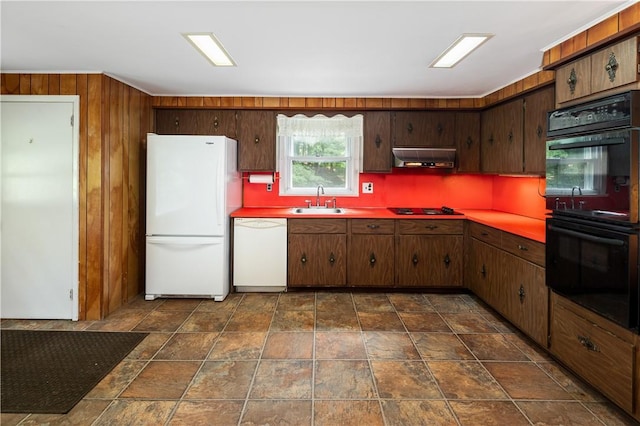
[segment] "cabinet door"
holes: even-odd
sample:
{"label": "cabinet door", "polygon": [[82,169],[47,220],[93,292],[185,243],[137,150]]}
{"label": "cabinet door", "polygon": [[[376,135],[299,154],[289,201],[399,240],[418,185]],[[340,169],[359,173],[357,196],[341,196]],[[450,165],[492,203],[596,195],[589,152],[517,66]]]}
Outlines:
{"label": "cabinet door", "polygon": [[397,237],[396,254],[397,285],[401,287],[453,287],[462,285],[462,259],[463,255],[462,246],[463,237],[459,235],[401,235]]}
{"label": "cabinet door", "polygon": [[637,38],[636,36],[596,52],[591,57],[591,92],[594,93],[618,87],[638,81],[638,72],[637,68],[638,62]]}
{"label": "cabinet door", "polygon": [[292,287],[303,287],[324,286],[328,287],[345,286],[346,282],[346,234],[289,234],[288,241],[288,285]]}
{"label": "cabinet door", "polygon": [[469,254],[469,263],[465,272],[465,279],[467,280],[468,286],[476,295],[492,306],[495,302],[495,293],[497,284],[501,271],[498,261],[499,250],[492,246],[474,238],[471,239]]}
{"label": "cabinet door", "polygon": [[497,148],[497,140],[498,136],[497,131],[497,122],[498,110],[494,107],[486,110],[481,113],[481,171],[488,173],[497,173],[500,168],[500,157]]}
{"label": "cabinet door", "polygon": [[395,112],[394,116],[392,129],[393,135],[393,145],[399,147],[440,147],[453,146],[455,142],[454,128],[455,126],[455,113],[448,111],[443,112],[439,111],[420,111],[416,112]]}
{"label": "cabinet door", "polygon": [[458,159],[457,170],[460,172],[480,172],[480,113],[476,112],[457,112],[455,120],[455,140],[457,148]]}
{"label": "cabinet door", "polygon": [[499,106],[499,111],[497,117],[496,127],[498,135],[494,152],[500,159],[498,173],[521,173],[523,170],[523,99],[517,99]]}
{"label": "cabinet door", "polygon": [[156,133],[161,134],[204,135],[221,135],[236,139],[236,112],[232,110],[185,109],[158,109],[156,112]]}
{"label": "cabinet door", "polygon": [[379,112],[366,112],[364,118],[363,162],[363,172],[391,172],[393,163],[391,148],[391,117],[389,112],[385,111]]}
{"label": "cabinet door", "polygon": [[348,258],[349,263],[347,284],[351,286],[384,286],[391,287],[394,283],[394,239],[393,235],[377,235],[355,234],[350,237],[349,252]]}
{"label": "cabinet door", "polygon": [[555,85],[556,101],[559,104],[575,100],[588,95],[591,93],[591,57],[589,56],[559,67],[556,71]]}
{"label": "cabinet door", "polygon": [[546,166],[546,144],[547,122],[547,113],[554,109],[554,101],[555,91],[553,86],[549,86],[525,97],[524,102],[524,173],[545,175]]}
{"label": "cabinet door", "polygon": [[276,171],[276,120],[275,113],[271,111],[251,111],[247,110],[238,112],[238,155],[239,169],[242,171]]}
{"label": "cabinet door", "polygon": [[526,261],[510,254],[504,253],[505,283],[504,293],[508,296],[507,304],[504,315],[521,330],[542,346],[547,348],[548,322],[548,306],[549,302],[548,289],[545,284],[545,270],[541,267]]}

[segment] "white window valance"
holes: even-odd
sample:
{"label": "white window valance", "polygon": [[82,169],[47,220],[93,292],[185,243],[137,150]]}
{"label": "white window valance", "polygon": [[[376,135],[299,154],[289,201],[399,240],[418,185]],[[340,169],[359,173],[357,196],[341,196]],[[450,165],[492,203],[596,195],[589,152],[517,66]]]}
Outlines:
{"label": "white window valance", "polygon": [[363,133],[363,115],[358,115],[351,117],[347,117],[341,114],[330,117],[320,114],[310,117],[300,114],[292,117],[288,117],[284,115],[278,115],[277,126],[278,136],[293,137],[349,137],[347,138],[361,137]]}

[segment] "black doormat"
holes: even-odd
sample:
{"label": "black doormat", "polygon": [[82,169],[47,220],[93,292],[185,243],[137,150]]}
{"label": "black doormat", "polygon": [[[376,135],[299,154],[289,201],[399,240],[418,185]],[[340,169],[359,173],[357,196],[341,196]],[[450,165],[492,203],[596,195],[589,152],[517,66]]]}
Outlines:
{"label": "black doormat", "polygon": [[140,343],[148,333],[63,331],[2,330],[0,334],[1,338],[0,359],[0,413],[40,413],[63,414],[68,412],[135,347]]}

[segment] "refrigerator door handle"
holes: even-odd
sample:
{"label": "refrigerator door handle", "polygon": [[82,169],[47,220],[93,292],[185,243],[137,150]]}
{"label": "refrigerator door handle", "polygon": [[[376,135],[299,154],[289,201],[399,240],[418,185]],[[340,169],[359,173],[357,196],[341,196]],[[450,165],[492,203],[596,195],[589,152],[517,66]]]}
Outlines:
{"label": "refrigerator door handle", "polygon": [[146,239],[147,243],[153,244],[166,245],[182,245],[186,246],[205,245],[222,244],[222,238],[218,237],[171,237],[147,236]]}
{"label": "refrigerator door handle", "polygon": [[223,204],[220,199],[223,199],[223,194],[226,198],[225,189],[225,184],[226,186],[224,171],[224,161],[226,161],[225,156],[218,156],[217,158],[218,162],[217,167],[217,189],[218,199],[216,203],[217,212],[217,216],[218,226],[223,226],[223,216],[225,212],[222,211]]}

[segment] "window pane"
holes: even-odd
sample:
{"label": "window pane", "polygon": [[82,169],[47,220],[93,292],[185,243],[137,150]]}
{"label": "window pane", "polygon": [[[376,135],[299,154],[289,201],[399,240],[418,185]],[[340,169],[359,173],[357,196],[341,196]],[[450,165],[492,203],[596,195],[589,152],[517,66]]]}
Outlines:
{"label": "window pane", "polygon": [[292,188],[314,188],[321,184],[326,188],[346,188],[346,161],[338,162],[320,162],[298,161],[294,160],[292,166]]}
{"label": "window pane", "polygon": [[344,157],[348,156],[348,144],[346,138],[334,138],[304,137],[296,137],[292,142],[292,156],[297,157]]}

